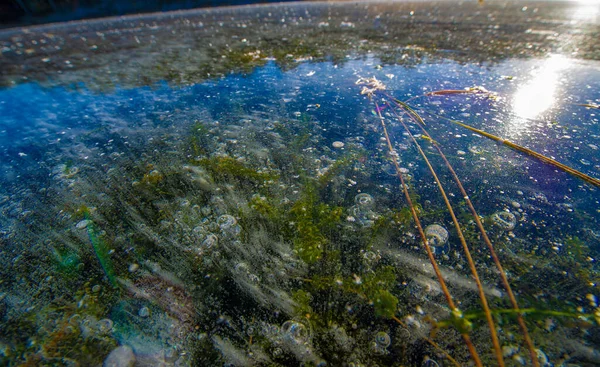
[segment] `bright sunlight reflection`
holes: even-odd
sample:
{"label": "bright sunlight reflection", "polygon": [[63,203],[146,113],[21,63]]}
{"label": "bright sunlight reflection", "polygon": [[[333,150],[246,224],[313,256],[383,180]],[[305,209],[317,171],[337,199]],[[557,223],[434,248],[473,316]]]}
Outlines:
{"label": "bright sunlight reflection", "polygon": [[575,0],[578,6],[573,16],[574,20],[584,21],[595,22],[600,13],[600,0]]}
{"label": "bright sunlight reflection", "polygon": [[[555,101],[555,94],[561,72],[568,67],[571,61],[567,58],[561,55],[552,55],[538,68],[533,71],[532,78],[525,84],[518,89],[514,97],[513,103],[514,113],[518,116],[525,119],[529,119],[537,117],[551,107]],[[521,125],[525,121],[520,121]]]}

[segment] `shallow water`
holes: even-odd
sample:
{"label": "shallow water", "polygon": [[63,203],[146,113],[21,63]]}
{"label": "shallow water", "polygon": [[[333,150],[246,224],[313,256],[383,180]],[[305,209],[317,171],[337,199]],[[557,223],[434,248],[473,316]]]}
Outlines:
{"label": "shallow water", "polygon": [[[459,238],[433,177],[402,124],[406,123],[441,180],[464,232],[495,319],[504,358],[508,365],[531,364],[513,309],[473,218],[433,141],[439,145],[459,177],[484,224],[518,300],[542,365],[596,365],[600,359],[597,298],[600,206],[598,187],[452,123],[454,119],[541,153],[597,179],[600,175],[600,110],[600,63],[593,47],[581,42],[598,26],[597,18],[576,18],[571,4],[547,3],[501,8],[462,4],[456,35],[469,34],[468,22],[488,22],[502,48],[477,46],[465,37],[458,40],[445,30],[449,9],[435,2],[412,4],[287,5],[188,12],[1,32],[4,47],[0,115],[0,238],[2,266],[0,272],[0,362],[12,365],[97,365],[117,359],[143,365],[432,365],[453,365],[447,354],[463,365],[472,359],[452,317],[421,241],[392,161],[375,103],[379,105],[405,184],[423,227],[448,230],[429,242],[456,304],[473,325],[468,332],[485,365],[496,364],[489,333]],[[386,94],[405,102],[424,119],[430,140],[407,112],[384,103]],[[370,100],[356,83],[359,77],[375,77],[387,87]],[[42,47],[27,52],[28,42],[41,39],[62,44],[54,54]],[[482,86],[488,93],[425,95],[438,90],[461,90]],[[416,23],[429,30],[407,40],[403,26]],[[166,62],[145,39],[158,40],[173,58]],[[525,14],[534,26],[520,31],[511,17]],[[447,40],[446,48],[416,46],[431,39]],[[557,32],[543,33],[538,26],[554,18]],[[203,32],[215,32],[210,47],[196,37]],[[94,43],[95,49],[75,52],[80,41]],[[145,29],[134,28],[138,21],[154,25]],[[566,52],[579,43],[581,53]],[[78,57],[95,65],[79,64]],[[93,54],[106,46],[106,54]]]}

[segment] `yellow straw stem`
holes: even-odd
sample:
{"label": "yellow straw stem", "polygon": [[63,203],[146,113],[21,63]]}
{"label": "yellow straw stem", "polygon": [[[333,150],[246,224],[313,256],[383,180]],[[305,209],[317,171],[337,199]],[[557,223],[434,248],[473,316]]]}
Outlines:
{"label": "yellow straw stem", "polygon": [[[424,247],[430,262],[433,268],[443,293],[452,312],[456,312],[458,310],[451,296],[429,244],[408,191],[408,187],[405,183],[391,142],[383,116],[381,115],[380,108],[376,101],[373,101],[375,105],[377,114],[380,120],[391,158],[395,167],[397,175],[400,179],[404,194],[410,209]],[[476,366],[481,367],[483,366],[478,354],[473,345],[468,334],[465,332],[461,332],[461,335],[470,352],[472,359]]]}
{"label": "yellow straw stem", "polygon": [[557,161],[534,151],[530,149],[511,142],[509,141],[473,127],[456,120],[448,119],[449,121],[474,132],[480,135],[505,145],[517,151],[527,154],[536,158],[543,162],[554,166],[574,176],[579,178],[596,187],[600,187],[600,180],[592,177]]}
{"label": "yellow straw stem", "polygon": [[[425,336],[421,337],[437,350],[442,353],[445,357],[457,367],[461,367],[461,365],[447,352],[436,343],[436,342],[429,338]],[[393,315],[392,319],[406,329],[408,329],[408,326],[397,317]]]}
{"label": "yellow straw stem", "polygon": [[[424,134],[431,140],[450,171],[461,192],[466,203],[469,208],[477,226],[499,272],[505,289],[508,295],[514,310],[519,310],[519,306],[499,259],[491,242],[485,230],[478,214],[475,209],[458,176],[444,154],[436,141],[435,142],[421,124],[420,126]],[[525,343],[528,349],[533,366],[538,367],[540,366],[533,342],[530,336],[526,325],[521,313],[517,313],[517,318]],[[457,121],[448,119],[440,115],[439,117],[458,123],[467,128],[468,125],[463,124]],[[494,135],[482,132],[483,133],[492,136]],[[398,105],[403,105],[403,102]]]}
{"label": "yellow straw stem", "polygon": [[[388,103],[388,105],[396,116],[399,122],[401,123],[427,165],[436,183],[446,205],[455,227],[464,251],[472,275],[476,283],[480,299],[489,328],[496,358],[500,367],[504,366],[502,350],[498,337],[496,329],[486,296],[474,262],[457,218],[450,202],[447,196],[444,188],[428,158],[406,124],[404,122],[393,107]],[[421,121],[423,119],[414,111],[411,112]]]}

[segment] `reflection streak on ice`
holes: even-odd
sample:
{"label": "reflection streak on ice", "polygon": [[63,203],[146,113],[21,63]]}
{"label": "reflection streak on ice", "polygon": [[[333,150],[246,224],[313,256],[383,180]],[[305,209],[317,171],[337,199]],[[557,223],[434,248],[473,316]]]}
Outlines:
{"label": "reflection streak on ice", "polygon": [[513,98],[513,110],[516,116],[509,124],[509,135],[517,135],[527,129],[528,119],[536,118],[555,104],[555,95],[559,82],[559,78],[562,72],[569,67],[571,60],[561,55],[552,55],[542,64],[540,68],[533,71],[532,79],[518,89]]}
{"label": "reflection streak on ice", "polygon": [[597,22],[597,18],[600,14],[600,2],[597,0],[576,0],[577,6],[573,15],[573,19],[577,21],[583,21],[593,23]]}

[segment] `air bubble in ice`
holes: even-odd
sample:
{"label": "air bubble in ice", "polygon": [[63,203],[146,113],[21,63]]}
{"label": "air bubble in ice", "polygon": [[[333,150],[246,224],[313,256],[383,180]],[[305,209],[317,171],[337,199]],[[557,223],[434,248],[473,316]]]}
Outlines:
{"label": "air bubble in ice", "polygon": [[429,245],[438,247],[439,246],[443,246],[448,240],[449,235],[447,230],[443,227],[437,224],[433,224],[426,227],[424,232],[427,239]]}
{"label": "air bubble in ice", "polygon": [[239,225],[237,225],[237,221],[233,216],[226,214],[219,216],[219,217],[217,221],[220,228],[222,232],[232,235],[236,235],[240,233],[241,229]]}
{"label": "air bubble in ice", "polygon": [[208,249],[218,244],[218,238],[217,236],[213,234],[209,234],[203,242],[201,246]]}
{"label": "air bubble in ice", "polygon": [[361,193],[355,196],[355,203],[362,208],[366,209],[370,209],[374,204],[374,200],[372,196],[366,193]]}
{"label": "air bubble in ice", "polygon": [[471,153],[476,154],[482,154],[483,150],[482,148],[476,145],[471,145],[473,146],[469,146],[468,149]]}
{"label": "air bubble in ice", "polygon": [[492,220],[495,225],[502,230],[506,231],[510,231],[514,229],[516,225],[516,219],[515,215],[509,212],[505,211],[501,211],[493,214],[491,217]]}
{"label": "air bubble in ice", "polygon": [[107,333],[111,331],[113,327],[113,321],[109,319],[103,319],[99,321],[98,320],[97,328],[98,326],[98,331],[102,333]]}
{"label": "air bubble in ice", "polygon": [[236,220],[233,216],[225,214],[223,215],[222,215],[218,218],[218,222],[219,226],[223,229],[228,229],[237,224]]}
{"label": "air bubble in ice", "polygon": [[143,307],[138,311],[138,315],[141,317],[145,317],[144,318],[149,316],[150,315],[150,311],[148,307]]}
{"label": "air bubble in ice", "polygon": [[372,226],[377,218],[377,214],[371,210],[374,205],[374,200],[372,196],[366,193],[361,193],[355,196],[355,205],[350,208],[350,213],[353,218],[358,221],[361,225],[366,226]]}
{"label": "air bubble in ice", "polygon": [[282,333],[287,337],[299,344],[308,342],[309,338],[309,332],[307,328],[303,323],[297,321],[291,320],[287,320],[289,321],[284,322],[281,328]]}
{"label": "air bubble in ice", "polygon": [[375,336],[375,342],[379,347],[386,348],[390,345],[391,341],[391,340],[390,336],[386,333],[382,331],[379,331]]}

